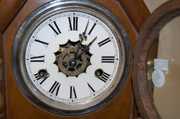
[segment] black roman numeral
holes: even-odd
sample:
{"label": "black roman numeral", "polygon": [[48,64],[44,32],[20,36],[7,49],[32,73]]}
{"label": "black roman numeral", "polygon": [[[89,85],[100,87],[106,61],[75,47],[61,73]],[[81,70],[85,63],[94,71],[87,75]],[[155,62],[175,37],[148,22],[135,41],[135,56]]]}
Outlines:
{"label": "black roman numeral", "polygon": [[49,27],[57,34],[55,35],[59,35],[61,32],[56,22],[57,21],[53,21],[53,25],[49,24]]}
{"label": "black roman numeral", "polygon": [[56,97],[58,95],[61,84],[58,82],[56,80],[50,89],[49,92],[53,94],[55,92]]}
{"label": "black roman numeral", "polygon": [[30,58],[30,62],[45,62],[44,58],[46,57],[44,56],[34,56],[36,57],[32,57]]}
{"label": "black roman numeral", "polygon": [[91,34],[97,24],[95,22],[94,24],[90,30],[88,34],[88,35],[92,35]]}
{"label": "black roman numeral", "polygon": [[103,72],[103,73],[100,77],[99,75],[99,79],[106,83],[110,77],[110,74]]}
{"label": "black roman numeral", "polygon": [[115,61],[115,56],[102,56],[102,63],[114,63]]}
{"label": "black roman numeral", "polygon": [[92,92],[95,92],[95,90],[88,82],[87,84],[89,88]]}
{"label": "black roman numeral", "polygon": [[97,69],[95,72],[95,76],[102,81],[106,83],[110,77],[110,74],[109,74],[105,72],[101,69]]}
{"label": "black roman numeral", "polygon": [[99,47],[101,47],[106,44],[112,41],[110,39],[109,37],[104,40],[98,43]]}
{"label": "black roman numeral", "polygon": [[75,98],[77,98],[76,91],[74,86],[70,86],[70,99]]}
{"label": "black roman numeral", "polygon": [[44,45],[48,45],[49,43],[42,41],[41,41],[37,39],[35,39],[35,41]]}
{"label": "black roman numeral", "polygon": [[72,18],[73,19],[72,21],[70,16],[69,18],[68,16],[69,26],[71,31],[77,31],[78,29],[78,17],[73,16],[75,17]]}
{"label": "black roman numeral", "polygon": [[[97,24],[95,22],[89,31],[88,34],[88,35],[92,35],[90,34],[92,33],[94,29]],[[83,34],[86,35],[89,25],[89,19],[87,23],[84,31]]]}
{"label": "black roman numeral", "polygon": [[48,77],[49,79],[49,74],[46,69],[42,69],[37,72],[39,73],[34,74],[34,75],[36,79],[36,80],[40,81],[40,84],[44,84],[42,83],[45,82]]}

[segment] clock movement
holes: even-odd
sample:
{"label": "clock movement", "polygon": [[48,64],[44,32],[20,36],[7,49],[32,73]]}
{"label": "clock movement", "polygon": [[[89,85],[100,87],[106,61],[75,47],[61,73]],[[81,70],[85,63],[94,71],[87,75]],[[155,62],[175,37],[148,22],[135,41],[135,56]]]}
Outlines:
{"label": "clock movement", "polygon": [[[6,27],[2,30],[2,38],[1,43],[3,51],[3,67],[2,94],[4,101],[4,105],[2,113],[4,118],[9,119],[33,119],[45,118],[49,119],[80,118],[86,119],[95,118],[107,118],[119,119],[134,118],[135,108],[131,78],[131,68],[133,61],[131,52],[136,42],[140,27],[149,14],[144,2],[140,0],[134,2],[125,0],[118,1],[114,0],[111,1],[107,0],[68,0],[26,0],[13,9],[9,9],[15,14],[9,14],[9,20],[1,24]],[[135,7],[135,9],[132,9],[132,2]]]}

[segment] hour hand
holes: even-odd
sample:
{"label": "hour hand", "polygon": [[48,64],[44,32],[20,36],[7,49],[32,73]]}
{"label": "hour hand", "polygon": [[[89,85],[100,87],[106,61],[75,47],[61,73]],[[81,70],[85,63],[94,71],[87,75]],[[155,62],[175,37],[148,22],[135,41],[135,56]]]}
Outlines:
{"label": "hour hand", "polygon": [[97,35],[87,46],[89,48],[97,39]]}
{"label": "hour hand", "polygon": [[97,40],[97,36],[85,47],[84,52],[88,52],[89,49],[92,44]]}

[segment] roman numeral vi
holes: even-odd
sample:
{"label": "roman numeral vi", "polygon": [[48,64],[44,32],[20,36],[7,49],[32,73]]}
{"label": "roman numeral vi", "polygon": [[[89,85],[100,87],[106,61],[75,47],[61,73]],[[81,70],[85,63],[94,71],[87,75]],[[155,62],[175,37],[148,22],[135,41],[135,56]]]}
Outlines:
{"label": "roman numeral vi", "polygon": [[70,99],[77,98],[77,96],[76,91],[74,86],[70,86]]}

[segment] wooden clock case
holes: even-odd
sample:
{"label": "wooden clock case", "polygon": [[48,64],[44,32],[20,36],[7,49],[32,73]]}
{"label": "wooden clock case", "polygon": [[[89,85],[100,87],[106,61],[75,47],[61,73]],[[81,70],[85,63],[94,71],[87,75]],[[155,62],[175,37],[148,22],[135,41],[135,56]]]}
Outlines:
{"label": "wooden clock case", "polygon": [[[12,69],[12,51],[13,41],[16,33],[19,27],[30,13],[36,9],[44,3],[48,2],[50,0],[20,0],[22,1],[16,0],[0,0],[0,9],[2,9],[0,13],[0,38],[1,36],[0,43],[0,76],[1,80],[0,81],[0,90],[1,96],[3,103],[0,108],[1,118],[2,119],[44,119],[42,118],[50,119],[102,119],[100,118],[107,119],[124,119],[135,118],[136,114],[135,115],[135,110],[134,97],[132,83],[132,78],[130,78],[119,95],[115,96],[112,101],[103,108],[98,110],[95,112],[77,117],[58,117],[46,112],[41,110],[29,102],[24,98],[20,92],[17,87],[18,87],[14,78],[14,74]],[[140,28],[144,22],[150,14],[142,0],[97,0],[95,1],[110,10],[112,14],[116,16],[119,21],[123,26],[128,34],[133,49],[136,44]]]}

